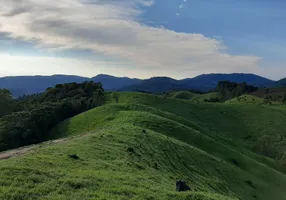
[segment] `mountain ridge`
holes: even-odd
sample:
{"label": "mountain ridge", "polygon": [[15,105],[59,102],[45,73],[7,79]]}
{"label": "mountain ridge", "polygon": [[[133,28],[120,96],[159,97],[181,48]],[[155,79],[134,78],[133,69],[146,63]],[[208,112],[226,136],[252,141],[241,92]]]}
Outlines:
{"label": "mountain ridge", "polygon": [[0,78],[0,88],[4,88],[10,90],[15,98],[16,97],[43,92],[46,88],[54,86],[54,85],[72,82],[77,82],[77,83],[91,80],[95,82],[101,82],[105,90],[110,91],[110,90],[123,91],[135,91],[158,92],[164,92],[176,90],[187,90],[192,89],[204,91],[208,91],[214,89],[216,86],[217,82],[224,80],[234,82],[243,82],[260,87],[270,87],[278,85],[282,85],[283,79],[276,81],[260,76],[254,74],[238,73],[232,73],[228,74],[220,73],[212,73],[210,74],[203,74],[192,78],[176,79],[165,76],[157,76],[147,79],[143,79],[124,77],[118,77],[105,74],[99,74],[91,78],[81,76],[71,75],[57,74],[49,76],[44,76],[40,75],[34,76],[8,76]]}

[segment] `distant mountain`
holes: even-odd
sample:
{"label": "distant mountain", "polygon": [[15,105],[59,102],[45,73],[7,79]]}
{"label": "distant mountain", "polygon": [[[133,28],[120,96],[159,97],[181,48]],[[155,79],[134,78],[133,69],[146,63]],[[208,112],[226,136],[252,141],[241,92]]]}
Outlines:
{"label": "distant mountain", "polygon": [[128,86],[121,89],[119,90],[122,91],[135,91],[154,92],[164,92],[178,90],[187,90],[188,88],[187,86],[182,84],[180,81],[167,77],[152,77],[154,78],[147,79],[142,81],[138,84]]}
{"label": "distant mountain", "polygon": [[14,97],[18,97],[24,95],[33,94],[43,92],[46,88],[51,87],[57,84],[69,83],[74,82],[80,83],[81,82],[92,80],[95,82],[102,82],[104,90],[117,90],[124,87],[140,83],[143,80],[137,79],[133,79],[125,77],[117,77],[101,74],[90,79],[91,78],[77,76],[67,75],[40,76],[22,76],[6,77],[0,78],[0,88],[5,88],[11,91]]}
{"label": "distant mountain", "polygon": [[286,78],[282,79],[278,81],[277,80],[277,85],[280,86],[286,86]]}
{"label": "distant mountain", "polygon": [[138,79],[133,79],[126,77],[116,77],[108,75],[102,74],[100,74],[92,78],[91,79],[95,82],[100,82],[102,83],[105,90],[117,90],[121,88],[128,87],[126,86],[134,85],[138,84],[142,82],[142,80]]}
{"label": "distant mountain", "polygon": [[275,81],[270,80],[266,78],[252,74],[240,74],[236,73],[234,74],[205,74],[192,78],[185,79],[181,80],[177,80],[166,77],[154,77],[150,79],[144,80],[141,83],[122,88],[121,91],[135,91],[158,92],[163,92],[179,90],[186,90],[191,89],[203,91],[207,91],[215,88],[219,81],[228,81],[241,83],[246,82],[251,85],[259,87],[266,87],[274,85]]}
{"label": "distant mountain", "polygon": [[228,81],[240,83],[245,82],[248,84],[253,85],[259,87],[266,87],[271,86],[275,84],[275,81],[266,78],[253,74],[234,73],[232,74],[204,74],[190,79],[186,79],[182,80],[182,83],[193,89],[199,89],[204,91],[209,90],[215,88],[218,82],[221,81]]}
{"label": "distant mountain", "polygon": [[18,97],[24,95],[33,94],[43,92],[46,88],[51,87],[57,84],[68,83],[73,82],[77,82],[77,83],[85,81],[90,79],[84,77],[68,75],[54,75],[52,76],[22,76],[6,77],[0,78],[0,88],[5,88],[11,91],[14,97]]}
{"label": "distant mountain", "polygon": [[[177,80],[167,77],[155,77],[145,80],[133,79],[126,77],[117,77],[101,74],[91,78],[77,76],[65,75],[41,76],[21,76],[0,78],[0,88],[4,88],[8,89],[12,92],[14,97],[18,97],[24,95],[43,92],[47,88],[59,84],[74,82],[81,82],[91,80],[102,83],[105,90],[132,91],[159,92],[175,91],[192,89],[204,91],[207,91],[215,88],[218,82],[226,80],[239,83],[243,82],[260,87],[267,87],[277,85],[278,83],[263,77],[252,74],[205,74],[192,78]],[[286,79],[278,81],[282,84],[286,82]]]}

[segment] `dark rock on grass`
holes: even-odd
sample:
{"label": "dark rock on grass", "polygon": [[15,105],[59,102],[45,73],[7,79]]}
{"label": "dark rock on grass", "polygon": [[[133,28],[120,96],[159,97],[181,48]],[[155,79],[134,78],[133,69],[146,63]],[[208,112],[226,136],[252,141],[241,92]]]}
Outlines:
{"label": "dark rock on grass", "polygon": [[248,135],[243,138],[245,139],[248,140],[246,139],[251,139],[253,137],[250,135]]}
{"label": "dark rock on grass", "polygon": [[154,169],[158,169],[159,168],[157,163],[154,163],[153,167]]}
{"label": "dark rock on grass", "polygon": [[255,189],[256,188],[252,181],[251,180],[248,180],[244,182],[249,185],[251,187]]}
{"label": "dark rock on grass", "polygon": [[145,130],[145,129],[141,131],[146,134],[148,132]]}
{"label": "dark rock on grass", "polygon": [[127,150],[129,153],[133,153],[134,155],[135,152],[133,148],[132,147],[128,147]]}
{"label": "dark rock on grass", "polygon": [[238,167],[239,167],[239,164],[237,160],[235,159],[231,159],[231,162]]}
{"label": "dark rock on grass", "polygon": [[176,183],[176,190],[177,192],[190,191],[191,189],[186,183],[185,181],[181,180],[177,180]]}
{"label": "dark rock on grass", "polygon": [[68,156],[73,159],[78,160],[80,158],[75,154],[70,155]]}

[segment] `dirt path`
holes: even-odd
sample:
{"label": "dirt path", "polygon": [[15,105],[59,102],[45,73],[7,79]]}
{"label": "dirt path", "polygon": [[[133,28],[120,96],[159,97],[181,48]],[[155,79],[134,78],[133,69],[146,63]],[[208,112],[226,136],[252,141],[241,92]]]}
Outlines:
{"label": "dirt path", "polygon": [[60,143],[68,140],[71,138],[64,138],[60,139],[52,140],[49,141],[37,144],[23,147],[16,149],[6,151],[2,152],[0,152],[0,160],[7,159],[14,157],[16,157],[30,152],[41,147],[41,146],[46,145]]}
{"label": "dirt path", "polygon": [[0,160],[8,159],[14,157],[20,156],[21,155],[26,154],[33,151],[34,150],[46,145],[55,144],[67,141],[72,139],[82,137],[87,136],[91,133],[85,133],[87,134],[83,134],[66,138],[62,138],[54,140],[51,140],[37,144],[23,147],[17,148],[19,149],[14,149],[2,152],[0,152]]}

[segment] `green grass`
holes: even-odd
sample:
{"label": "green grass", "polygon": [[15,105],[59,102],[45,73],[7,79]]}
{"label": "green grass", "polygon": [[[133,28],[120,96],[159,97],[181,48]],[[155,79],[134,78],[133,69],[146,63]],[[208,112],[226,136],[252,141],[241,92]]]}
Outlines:
{"label": "green grass", "polygon": [[185,91],[180,91],[178,92],[172,92],[167,95],[167,97],[176,98],[181,99],[190,100],[199,95],[201,94],[196,94],[191,92]]}
{"label": "green grass", "polygon": [[264,104],[279,105],[283,105],[282,103],[273,101],[269,102],[271,101],[267,101],[264,99],[256,96],[250,95],[243,95],[241,96],[240,96],[236,98],[234,98],[225,102],[226,103],[238,103],[242,104],[240,103],[246,104],[244,103],[257,104]]}
{"label": "green grass", "polygon": [[185,100],[189,100],[195,102],[205,102],[205,100],[208,100],[212,98],[220,98],[219,92],[218,94],[217,92],[202,94],[198,94],[186,91],[180,91],[176,92],[171,92],[164,96],[171,98],[175,98]]}
{"label": "green grass", "polygon": [[205,100],[209,100],[211,98],[220,98],[220,97],[219,93],[213,92],[215,93],[208,93],[200,95],[198,95],[192,99],[193,101],[198,102],[204,102]]}
{"label": "green grass", "polygon": [[[117,105],[112,98],[108,99],[107,104],[74,117],[61,123],[52,130],[49,138],[72,137],[61,143],[40,146],[37,150],[29,154],[5,160],[0,160],[0,199],[128,199],[145,199],[236,200],[265,200],[274,199],[281,200],[286,199],[286,176],[276,169],[276,163],[274,159],[253,153],[253,148],[257,146],[261,137],[269,136],[277,148],[277,152],[285,152],[285,140],[280,136],[285,134],[283,123],[286,119],[286,108],[282,106],[275,106],[245,103],[209,103],[197,102],[137,93],[121,93]],[[193,191],[180,193],[175,192],[175,184],[177,179],[185,179]],[[71,154],[77,154],[80,159],[75,161],[67,156]]]}

